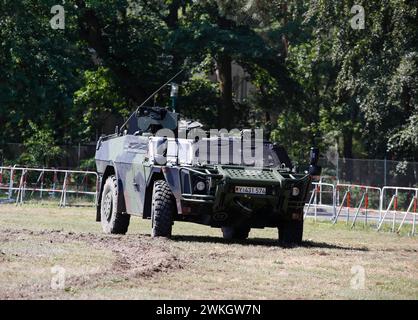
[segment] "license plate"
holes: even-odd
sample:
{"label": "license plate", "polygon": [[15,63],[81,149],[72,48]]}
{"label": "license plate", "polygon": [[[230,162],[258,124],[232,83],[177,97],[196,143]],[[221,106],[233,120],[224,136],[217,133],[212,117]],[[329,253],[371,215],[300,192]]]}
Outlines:
{"label": "license plate", "polygon": [[235,193],[246,194],[266,195],[266,188],[260,187],[249,187],[239,186],[235,186]]}

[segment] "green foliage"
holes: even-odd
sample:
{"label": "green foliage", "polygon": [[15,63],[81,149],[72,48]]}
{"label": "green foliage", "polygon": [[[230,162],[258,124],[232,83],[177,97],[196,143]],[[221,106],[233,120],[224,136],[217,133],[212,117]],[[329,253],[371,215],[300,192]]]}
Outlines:
{"label": "green foliage", "polygon": [[[181,84],[179,106],[183,117],[196,118],[208,126],[215,127],[222,125],[222,115],[228,116],[229,125],[242,127],[249,125],[266,129],[273,139],[286,146],[295,158],[305,157],[311,145],[316,144],[324,151],[336,145],[343,156],[354,156],[418,160],[418,29],[416,25],[417,10],[416,1],[387,0],[381,1],[358,1],[366,10],[366,30],[353,30],[350,26],[352,1],[311,0],[306,1],[186,0],[119,0],[115,1],[71,0],[63,2],[66,13],[66,30],[52,30],[48,21],[53,17],[49,9],[58,2],[52,0],[40,1],[31,0],[19,1],[4,0],[1,5],[0,34],[0,143],[25,141],[25,145],[32,150],[21,160],[43,163],[56,161],[58,150],[48,150],[44,159],[36,150],[36,136],[43,149],[45,145],[70,144],[96,140],[100,134],[113,132],[115,126],[162,84],[183,67],[187,71],[175,81]],[[244,68],[255,90],[254,96],[240,104],[226,89],[228,70],[221,72],[217,81],[211,82],[207,76],[228,65],[233,60]],[[169,88],[158,94],[156,104],[169,104]]]}
{"label": "green foliage", "polygon": [[179,102],[181,106],[187,106],[187,108],[182,109],[182,115],[187,118],[201,121],[205,126],[210,127],[216,120],[217,110],[220,104],[219,95],[219,90],[216,84],[210,81],[206,77],[200,76],[196,76],[183,83]]}
{"label": "green foliage", "polygon": [[[112,115],[118,118],[126,117],[129,112],[126,107],[127,105],[126,100],[121,97],[109,70],[100,66],[97,70],[92,71],[86,70],[84,76],[84,86],[74,93],[74,103],[75,111],[78,116],[74,117],[75,127],[78,129],[75,135],[79,132],[81,138],[87,138],[87,141],[97,140],[103,132],[104,125]],[[83,121],[80,126],[76,121],[81,117]]]}
{"label": "green foliage", "polygon": [[337,101],[342,108],[347,127],[357,126],[359,135],[370,157],[383,157],[387,154],[400,158],[418,159],[413,137],[404,136],[412,133],[408,124],[417,112],[417,71],[418,31],[416,27],[417,7],[415,1],[381,1],[377,2],[361,1],[357,3],[365,7],[366,25],[364,30],[353,30],[348,23],[351,1],[311,1],[309,14],[316,27],[316,37],[319,41],[330,44],[331,48],[330,54],[338,71],[335,86]]}
{"label": "green foliage", "polygon": [[66,31],[52,30],[48,21],[52,18],[50,11],[56,1],[37,1],[33,0],[19,1],[4,0],[1,5],[0,34],[0,124],[2,131],[0,138],[0,143],[9,142],[21,142],[21,131],[24,131],[29,120],[37,124],[48,123],[57,135],[57,139],[62,142],[69,138],[67,130],[71,124],[66,121],[71,114],[72,96],[79,83],[79,70],[86,66],[85,53],[81,50],[82,46],[78,47],[74,38],[74,25],[76,21],[73,8],[67,7]]}
{"label": "green foliage", "polygon": [[282,145],[287,146],[289,154],[292,159],[304,159],[309,153],[309,148],[306,147],[310,145],[306,143],[310,139],[309,128],[304,127],[305,123],[302,118],[298,113],[294,112],[287,112],[282,114],[278,117],[276,130],[275,128],[271,134],[271,139],[276,142],[278,142]]}
{"label": "green foliage", "polygon": [[82,160],[79,166],[79,168],[80,170],[93,171],[95,170],[96,166],[95,158],[88,158],[90,159],[86,159]]}
{"label": "green foliage", "polygon": [[36,125],[31,121],[29,121],[30,130],[28,134],[23,143],[26,150],[21,156],[19,162],[20,164],[25,165],[39,166],[48,167],[52,165],[64,155],[64,151],[60,147],[56,145],[56,140],[55,142],[53,131],[48,128],[41,128]]}

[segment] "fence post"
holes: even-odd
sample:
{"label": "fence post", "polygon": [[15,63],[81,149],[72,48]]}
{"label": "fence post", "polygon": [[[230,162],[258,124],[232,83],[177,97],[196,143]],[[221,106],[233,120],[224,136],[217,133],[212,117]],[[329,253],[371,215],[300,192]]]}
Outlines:
{"label": "fence post", "polygon": [[414,197],[414,202],[413,213],[414,211],[413,218],[413,224],[411,234],[411,236],[414,236],[415,234],[416,219],[417,211],[418,194],[418,190],[416,190],[415,199]]}
{"label": "fence post", "polygon": [[[307,217],[309,210],[315,196],[316,188],[315,186],[312,192],[312,194],[308,203],[308,205],[305,212],[304,216],[304,220]],[[96,204],[97,206],[97,201],[98,197],[97,196],[97,191],[96,194]],[[98,190],[98,184],[96,183],[97,185],[96,190]]]}
{"label": "fence post", "polygon": [[345,201],[347,197],[347,195],[349,191],[347,189],[343,197],[343,199],[340,205],[339,204],[339,208],[334,219],[333,224],[336,224],[338,220],[339,215],[341,211]]}
{"label": "fence post", "polygon": [[42,199],[43,195],[44,179],[45,172],[44,169],[41,173],[41,177],[40,192],[40,199]]}
{"label": "fence post", "polygon": [[24,194],[25,190],[25,187],[26,171],[27,173],[26,169],[21,169],[22,173],[21,174],[19,186],[16,201],[16,206],[24,204],[23,203]]}
{"label": "fence post", "polygon": [[401,222],[397,231],[397,233],[400,233],[400,231],[402,228],[402,227],[406,220],[406,218],[410,212],[414,205],[415,201],[415,195],[414,197],[410,203],[406,212],[405,213],[403,218]]}
{"label": "fence post", "polygon": [[314,220],[316,223],[317,219],[317,215],[318,199],[318,190],[319,190],[318,186],[319,185],[315,186],[316,191],[315,194],[315,209],[314,207],[315,211],[313,212],[315,212],[315,216]]}
{"label": "fence post", "polygon": [[413,220],[413,225],[411,233],[412,233],[412,236],[416,235],[415,234],[416,217],[417,213],[418,196],[418,190],[416,190],[414,202],[414,206],[413,211],[414,211]]}
{"label": "fence post", "polygon": [[61,197],[59,206],[60,208],[65,207],[66,207],[66,196],[67,182],[68,172],[65,172],[65,175],[63,183]]}
{"label": "fence post", "polygon": [[398,190],[396,187],[396,190],[394,202],[394,208],[393,217],[392,228],[392,232],[395,232],[396,217],[398,205]]}
{"label": "fence post", "polygon": [[12,167],[11,170],[10,174],[9,189],[8,200],[11,200],[13,191],[14,179],[14,167]]}
{"label": "fence post", "polygon": [[27,181],[28,172],[26,169],[25,171],[23,183],[22,199],[22,203],[23,202],[23,198],[24,198],[26,193]]}
{"label": "fence post", "polygon": [[98,198],[99,198],[98,194],[100,186],[100,183],[98,174],[96,172],[96,190],[94,198],[95,205],[97,208],[98,204]]}
{"label": "fence post", "polygon": [[319,189],[319,204],[322,205],[322,180],[320,180],[320,184],[318,185]]}
{"label": "fence post", "polygon": [[362,197],[359,203],[354,217],[353,220],[351,227],[352,228],[354,228],[358,215],[360,214],[361,208],[363,204],[365,197],[366,193],[364,193],[363,192]]}
{"label": "fence post", "polygon": [[333,215],[332,219],[335,219],[336,215],[336,188],[334,185],[333,190]]}
{"label": "fence post", "polygon": [[347,215],[346,224],[348,225],[350,217],[350,212],[351,196],[351,188],[349,188],[347,192]]}
{"label": "fence post", "polygon": [[379,223],[382,219],[383,204],[384,198],[384,189],[385,191],[384,186],[381,190],[379,202]]}
{"label": "fence post", "polygon": [[337,181],[336,192],[336,202],[338,203],[336,203],[339,207],[340,203],[340,199],[339,188],[338,183]]}
{"label": "fence post", "polygon": [[364,226],[367,226],[368,218],[368,208],[369,200],[368,191],[368,187],[366,187],[365,202],[365,215]]}
{"label": "fence post", "polygon": [[52,193],[52,197],[55,197],[56,184],[58,179],[58,174],[56,170],[54,168],[53,182],[52,187],[53,191]]}

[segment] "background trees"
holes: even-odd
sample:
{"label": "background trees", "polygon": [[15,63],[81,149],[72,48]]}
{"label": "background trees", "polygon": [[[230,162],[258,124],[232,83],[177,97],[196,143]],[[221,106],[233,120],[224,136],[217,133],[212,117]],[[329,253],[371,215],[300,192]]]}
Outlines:
{"label": "background trees", "polygon": [[[344,145],[344,155],[350,157],[355,153],[355,145],[361,145],[368,157],[404,157],[416,160],[418,155],[417,145],[413,141],[417,135],[410,130],[418,126],[416,122],[411,126],[411,119],[416,119],[417,107],[417,64],[418,32],[416,25],[418,14],[417,1],[381,1],[377,2],[361,1],[355,2],[364,6],[366,14],[365,30],[353,30],[346,21],[352,4],[348,1],[337,2],[319,1],[311,1],[309,12],[317,29],[315,37],[322,42],[329,43],[332,62],[337,68],[335,87],[337,102],[341,107],[343,118],[347,124],[342,130]],[[405,133],[409,136],[408,141],[400,142]]]}
{"label": "background trees", "polygon": [[[418,111],[417,92],[418,82],[417,1],[386,0],[377,2],[355,1],[365,8],[366,19],[365,30],[353,30],[350,25],[352,1],[249,0],[119,0],[113,1],[65,0],[66,24],[64,31],[50,28],[51,8],[58,1],[4,0],[0,4],[0,143],[32,141],[37,131],[43,131],[56,145],[95,141],[100,134],[112,132],[115,124],[122,121],[130,111],[170,77],[182,68],[187,69],[180,78],[180,112],[187,117],[196,117],[208,126],[227,127],[262,126],[271,138],[284,144],[295,157],[302,157],[310,145],[317,144],[324,150],[337,145],[341,156],[350,157],[390,158],[398,160],[418,160]],[[252,98],[238,102],[232,90],[231,65],[233,61],[244,68],[256,90]],[[169,99],[167,89],[159,94],[155,103],[164,105]],[[217,73],[217,82],[208,81],[207,75]]]}

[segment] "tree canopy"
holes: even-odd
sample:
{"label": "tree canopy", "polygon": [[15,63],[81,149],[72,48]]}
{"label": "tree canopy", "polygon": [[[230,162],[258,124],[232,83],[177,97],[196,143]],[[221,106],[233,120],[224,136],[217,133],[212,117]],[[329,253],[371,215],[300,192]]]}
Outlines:
{"label": "tree canopy", "polygon": [[[50,143],[58,145],[95,141],[101,133],[110,133],[118,122],[122,123],[129,113],[156,89],[182,68],[186,71],[177,80],[180,84],[179,112],[185,117],[196,118],[210,127],[227,128],[250,126],[262,127],[272,139],[284,145],[294,157],[301,157],[314,143],[324,150],[337,145],[341,155],[346,157],[385,158],[418,161],[418,2],[412,0],[356,1],[364,10],[364,29],[351,27],[353,1],[310,0],[197,0],[67,0],[23,1],[1,0],[0,6],[0,144],[15,142],[33,146],[37,130]],[[232,80],[232,63],[242,66],[256,91],[250,97],[240,102],[234,94]],[[51,28],[51,8],[58,4],[65,9],[65,28]],[[155,103],[168,104],[169,89],[159,93]],[[216,82],[208,80],[216,72]]]}

